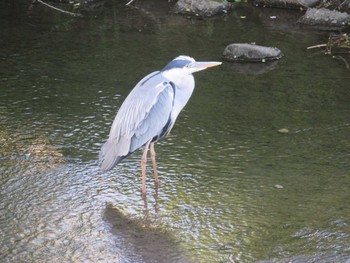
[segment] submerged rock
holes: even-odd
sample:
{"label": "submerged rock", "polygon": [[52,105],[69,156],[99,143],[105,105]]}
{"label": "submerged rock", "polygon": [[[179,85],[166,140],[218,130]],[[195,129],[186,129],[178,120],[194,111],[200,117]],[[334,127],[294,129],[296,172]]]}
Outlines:
{"label": "submerged rock", "polygon": [[273,47],[267,47],[253,44],[241,43],[235,43],[228,45],[225,49],[223,53],[223,58],[228,61],[233,62],[263,62],[280,59],[284,54],[278,49]]}
{"label": "submerged rock", "polygon": [[350,20],[350,16],[349,14],[323,8],[318,9],[316,8],[309,8],[306,12],[297,22],[302,25],[311,26],[318,29],[328,30],[332,30],[343,29],[349,27]]}
{"label": "submerged rock", "polygon": [[286,128],[282,128],[277,130],[278,132],[279,133],[284,134],[288,134],[289,132],[290,131]]}
{"label": "submerged rock", "polygon": [[190,15],[204,17],[210,17],[218,14],[227,13],[227,11],[231,9],[232,4],[228,2],[225,0],[195,0],[197,1],[191,0],[180,0],[175,4],[174,9],[174,13],[179,14],[186,15]]}
{"label": "submerged rock", "polygon": [[284,8],[289,9],[307,9],[307,8],[316,6],[320,1],[321,0],[256,0],[254,1],[257,6],[266,7]]}

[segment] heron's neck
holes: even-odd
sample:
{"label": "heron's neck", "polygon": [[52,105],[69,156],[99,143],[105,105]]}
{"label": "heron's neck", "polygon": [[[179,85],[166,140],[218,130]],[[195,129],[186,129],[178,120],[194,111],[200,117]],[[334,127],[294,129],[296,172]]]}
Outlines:
{"label": "heron's neck", "polygon": [[194,78],[192,74],[175,74],[172,71],[169,75],[165,72],[163,72],[163,76],[165,76],[168,80],[172,82],[175,89],[175,95],[172,113],[171,112],[171,117],[174,123],[177,117],[183,108],[187,103],[191,96],[195,86],[195,83]]}
{"label": "heron's neck", "polygon": [[172,70],[168,71],[162,72],[163,76],[173,83],[175,84],[176,88],[181,90],[184,89],[184,90],[189,89],[191,90],[190,94],[191,94],[194,88],[195,82],[194,83],[194,78],[192,74],[184,74],[184,72],[180,70]]}

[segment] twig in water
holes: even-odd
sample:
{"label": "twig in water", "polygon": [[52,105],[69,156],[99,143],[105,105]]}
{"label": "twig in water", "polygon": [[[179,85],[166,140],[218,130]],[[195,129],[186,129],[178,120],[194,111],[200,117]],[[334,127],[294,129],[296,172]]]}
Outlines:
{"label": "twig in water", "polygon": [[311,49],[316,48],[325,47],[328,45],[326,44],[318,44],[320,45],[316,45],[307,47],[307,49]]}
{"label": "twig in water", "polygon": [[127,4],[126,2],[126,6],[130,6],[130,7],[138,10],[139,8],[138,7],[134,5],[129,5],[135,0],[130,0]]}
{"label": "twig in water", "polygon": [[337,58],[341,60],[345,63],[346,68],[349,69],[349,67],[350,69],[349,64],[346,60],[346,58],[345,60],[342,56],[338,55],[339,56],[334,56]]}
{"label": "twig in water", "polygon": [[82,17],[82,15],[78,13],[74,13],[60,9],[44,2],[41,0],[35,0],[38,2],[44,5],[57,11],[61,11],[60,12],[68,14],[74,16]]}

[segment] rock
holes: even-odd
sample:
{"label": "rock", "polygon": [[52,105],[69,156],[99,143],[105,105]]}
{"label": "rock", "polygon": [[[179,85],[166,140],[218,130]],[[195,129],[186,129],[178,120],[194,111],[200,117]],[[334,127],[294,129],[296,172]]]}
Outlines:
{"label": "rock", "polygon": [[303,9],[307,9],[307,8],[316,6],[320,1],[321,0],[255,0],[254,2],[256,6],[269,7],[281,8],[294,9],[299,9],[297,10]]}
{"label": "rock", "polygon": [[298,21],[299,24],[313,27],[318,29],[327,30],[334,30],[343,29],[349,27],[350,20],[350,16],[349,14],[323,8],[318,9],[316,8],[309,8],[304,15]]}
{"label": "rock", "polygon": [[225,49],[223,53],[223,58],[228,61],[233,62],[238,62],[236,61],[245,62],[264,62],[281,58],[283,54],[279,49],[271,47],[267,47],[253,44],[241,43],[235,43],[228,45]]}
{"label": "rock", "polygon": [[278,133],[285,134],[289,133],[289,130],[286,128],[282,128],[278,130]]}
{"label": "rock", "polygon": [[218,14],[227,13],[227,11],[231,9],[232,4],[228,2],[225,0],[180,0],[175,4],[174,9],[174,13],[179,14],[185,15],[189,15],[203,17],[210,17]]}

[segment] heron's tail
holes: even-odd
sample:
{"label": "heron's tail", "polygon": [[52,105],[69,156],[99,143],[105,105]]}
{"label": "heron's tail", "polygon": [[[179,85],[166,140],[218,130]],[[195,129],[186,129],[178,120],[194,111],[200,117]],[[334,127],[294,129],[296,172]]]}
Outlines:
{"label": "heron's tail", "polygon": [[102,170],[105,171],[111,170],[113,168],[123,159],[126,157],[124,156],[118,156],[116,152],[116,146],[108,140],[107,140],[102,147],[100,152],[99,155],[99,165]]}

